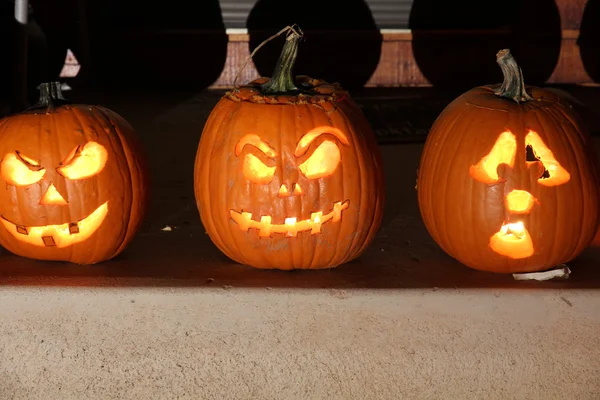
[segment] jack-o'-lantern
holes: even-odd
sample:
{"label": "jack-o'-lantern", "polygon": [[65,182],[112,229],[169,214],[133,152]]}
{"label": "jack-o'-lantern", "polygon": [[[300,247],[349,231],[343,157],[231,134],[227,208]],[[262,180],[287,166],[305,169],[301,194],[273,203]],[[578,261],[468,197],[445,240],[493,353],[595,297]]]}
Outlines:
{"label": "jack-o'-lantern", "polygon": [[40,85],[40,103],[21,113],[0,120],[0,180],[4,183],[0,192],[0,244],[14,254],[36,259],[74,262],[80,264],[92,264],[112,258],[124,250],[140,227],[146,208],[148,195],[145,158],[133,128],[122,117],[104,107],[69,103],[63,98],[58,81]]}
{"label": "jack-o'-lantern", "polygon": [[521,70],[508,50],[500,50],[496,58],[504,74],[503,84],[478,87],[464,93],[447,106],[434,123],[426,141],[418,172],[418,199],[422,218],[430,234],[445,252],[470,268],[501,273],[536,272],[546,270],[571,260],[581,253],[593,238],[599,223],[599,180],[596,159],[591,139],[579,117],[566,101],[551,91],[536,87],[525,86]]}
{"label": "jack-o'-lantern", "polygon": [[380,225],[384,200],[384,190],[381,157],[373,132],[358,107],[338,85],[302,76],[292,79],[291,71],[301,33],[291,27],[273,78],[262,78],[228,92],[213,109],[202,132],[195,163],[195,194],[202,222],[213,243],[229,257],[237,262],[258,268],[287,270],[332,268],[358,257],[371,242]]}

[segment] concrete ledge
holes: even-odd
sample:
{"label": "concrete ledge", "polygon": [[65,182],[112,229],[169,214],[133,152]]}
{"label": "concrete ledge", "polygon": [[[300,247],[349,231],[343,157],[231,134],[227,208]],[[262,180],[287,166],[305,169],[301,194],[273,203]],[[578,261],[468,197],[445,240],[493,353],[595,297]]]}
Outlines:
{"label": "concrete ledge", "polygon": [[430,399],[518,399],[571,400],[600,398],[600,313],[600,292],[579,290],[562,291],[410,290],[280,290],[223,288],[205,289],[67,289],[41,289],[4,287],[0,289],[0,397],[7,399],[264,399]]}

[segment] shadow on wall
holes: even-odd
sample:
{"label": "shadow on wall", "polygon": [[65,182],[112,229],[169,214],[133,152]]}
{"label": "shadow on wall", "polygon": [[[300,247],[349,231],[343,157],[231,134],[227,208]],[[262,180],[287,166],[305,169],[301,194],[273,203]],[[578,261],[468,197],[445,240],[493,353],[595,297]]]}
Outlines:
{"label": "shadow on wall", "polygon": [[[354,89],[362,87],[368,81],[378,65],[380,59],[382,38],[367,4],[362,0],[306,0],[295,8],[282,0],[258,0],[248,17],[247,26],[250,37],[250,51],[252,51],[266,39],[286,26],[296,23],[305,33],[304,41],[300,43],[296,65],[293,72],[294,75],[306,75],[331,82],[340,82],[345,89]],[[252,58],[260,76],[271,76],[285,39],[282,36],[264,45]],[[343,9],[343,18],[339,13]]]}
{"label": "shadow on wall", "polygon": [[[202,89],[213,83],[220,75],[224,67],[227,51],[227,37],[218,0],[185,0],[174,3],[152,2],[141,0],[90,0],[85,14],[88,20],[90,40],[90,50],[95,84],[125,86],[138,88],[167,86],[172,89]],[[82,63],[82,74],[86,67]],[[74,2],[78,0],[64,0]]]}
{"label": "shadow on wall", "polygon": [[596,82],[600,83],[600,0],[589,0],[585,6],[580,28],[580,34],[577,42],[580,49],[581,58],[585,69],[589,76]]}
{"label": "shadow on wall", "polygon": [[[30,3],[35,13],[35,19],[39,25],[45,36],[47,49],[47,56],[44,74],[43,81],[49,81],[58,79],[65,62],[65,58],[67,53],[67,49],[71,49],[77,56],[80,63],[86,63],[85,53],[86,47],[86,37],[81,33],[86,21],[82,13],[85,9],[82,6],[85,2],[74,0],[30,0]],[[36,86],[42,82],[35,82]],[[87,68],[83,70],[87,73]]]}
{"label": "shadow on wall", "polygon": [[[27,70],[28,81],[27,96],[31,102],[37,100],[37,85],[48,77],[47,61],[47,42],[46,37],[37,21],[40,14],[30,7],[27,26],[21,25],[16,22],[14,15],[14,1],[0,1],[0,48],[2,52],[0,60],[0,99],[8,101],[12,97],[16,75],[23,67],[17,64],[16,57],[21,43],[18,39],[20,34],[26,35],[28,43],[27,59],[28,57]],[[0,109],[0,117],[3,114]],[[16,112],[22,110],[12,110]]]}
{"label": "shadow on wall", "polygon": [[561,35],[560,15],[554,0],[491,0],[487,1],[469,0],[448,1],[444,0],[414,0],[409,19],[409,24],[413,37],[412,43],[415,60],[425,77],[435,86],[463,91],[478,85],[495,83],[502,81],[502,75],[495,58],[497,51],[504,48],[509,48],[522,69],[527,83],[534,85],[541,85],[551,76],[560,55]]}

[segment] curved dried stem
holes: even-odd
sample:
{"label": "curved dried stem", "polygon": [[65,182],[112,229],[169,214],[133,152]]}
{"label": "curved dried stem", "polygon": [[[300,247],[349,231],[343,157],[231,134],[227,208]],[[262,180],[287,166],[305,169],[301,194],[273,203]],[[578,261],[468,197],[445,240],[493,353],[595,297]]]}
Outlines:
{"label": "curved dried stem", "polygon": [[496,95],[513,100],[518,103],[534,100],[535,99],[526,92],[522,71],[516,62],[509,49],[503,49],[498,52],[496,56],[496,60],[502,71],[504,78],[503,82],[500,88],[494,92]]}
{"label": "curved dried stem", "polygon": [[[269,42],[285,33],[287,33],[286,43],[279,59],[273,75],[274,79],[278,75],[278,71],[282,69],[287,70],[291,77],[291,70],[295,61],[297,53],[297,42],[304,36],[302,31],[296,24],[287,26],[265,40],[258,45],[244,62],[240,68],[234,79],[233,85],[235,88],[238,79],[241,73],[245,68],[256,52]],[[282,61],[287,61],[284,63],[290,67],[281,67]],[[285,74],[285,71],[280,71],[279,74]],[[287,60],[282,60],[283,57]]]}

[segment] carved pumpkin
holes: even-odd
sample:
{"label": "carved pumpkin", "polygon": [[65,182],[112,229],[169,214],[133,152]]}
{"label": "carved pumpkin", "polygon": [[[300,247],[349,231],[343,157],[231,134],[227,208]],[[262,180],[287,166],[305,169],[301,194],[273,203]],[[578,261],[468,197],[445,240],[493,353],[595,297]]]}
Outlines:
{"label": "carved pumpkin", "polygon": [[496,58],[504,74],[504,84],[478,87],[466,92],[450,103],[434,123],[426,141],[418,172],[418,198],[421,214],[429,233],[445,252],[471,268],[501,273],[532,272],[545,270],[573,259],[591,242],[599,223],[599,181],[592,142],[581,121],[573,109],[553,92],[535,87],[525,87],[520,69],[508,50],[501,50]]}
{"label": "carved pumpkin", "polygon": [[68,103],[62,96],[59,83],[45,83],[41,85],[41,97],[38,105],[22,113],[7,117],[0,121],[0,179],[3,183],[0,193],[0,244],[14,254],[36,259],[69,261],[80,264],[92,264],[112,258],[124,250],[140,227],[147,204],[147,187],[145,163],[133,129],[122,117],[103,107]]}
{"label": "carved pumpkin", "polygon": [[295,58],[297,42],[301,36],[291,29],[272,79],[260,79],[228,92],[217,104],[207,120],[199,144],[195,165],[195,194],[201,219],[208,234],[216,246],[234,261],[258,268],[287,270],[331,268],[358,257],[371,242],[381,222],[384,199],[384,187],[380,154],[373,133],[359,108],[339,86],[300,76],[293,82],[290,71]]}

